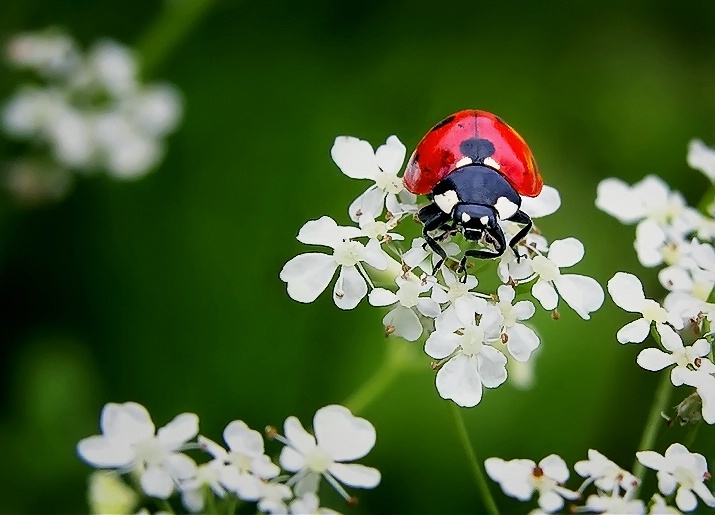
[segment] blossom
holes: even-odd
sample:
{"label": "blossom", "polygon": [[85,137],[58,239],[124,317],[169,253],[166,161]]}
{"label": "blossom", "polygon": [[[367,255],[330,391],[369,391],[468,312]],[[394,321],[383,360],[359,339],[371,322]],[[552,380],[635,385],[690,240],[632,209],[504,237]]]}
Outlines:
{"label": "blossom", "polygon": [[288,506],[284,503],[294,495],[286,484],[271,482],[260,482],[260,488],[259,497],[257,505],[259,511],[271,514],[283,515],[288,513]]}
{"label": "blossom", "polygon": [[434,318],[440,314],[439,304],[431,298],[419,296],[433,288],[433,282],[408,279],[398,276],[395,281],[399,287],[396,293],[383,288],[376,288],[371,291],[369,297],[370,304],[374,306],[381,306],[396,305],[393,309],[388,312],[383,319],[383,323],[389,333],[403,338],[409,341],[416,341],[423,334],[423,326],[415,311],[425,316]]}
{"label": "blossom", "polygon": [[623,497],[615,494],[609,495],[592,495],[588,497],[585,506],[587,510],[607,515],[641,515],[645,513],[645,504],[639,499],[630,500],[627,495]]}
{"label": "blossom", "polygon": [[349,217],[356,223],[363,213],[370,213],[374,216],[381,214],[385,205],[392,216],[415,210],[416,197],[405,190],[402,180],[398,175],[404,161],[406,150],[404,146],[397,137],[392,135],[375,152],[369,142],[350,136],[338,136],[330,152],[333,160],[343,173],[353,179],[369,179],[375,182],[349,206]]}
{"label": "blossom", "polygon": [[655,301],[646,298],[640,280],[632,274],[622,272],[618,272],[608,281],[607,288],[615,304],[627,311],[642,314],[642,317],[627,324],[618,331],[616,336],[619,343],[640,343],[647,337],[651,323],[655,323],[655,327],[659,334],[663,335],[665,324],[668,323],[677,329],[683,328],[682,319],[671,314]]}
{"label": "blossom", "polygon": [[331,509],[325,508],[321,508],[318,497],[315,493],[309,492],[294,500],[289,504],[290,513],[294,515],[303,515],[307,514],[322,515],[339,515],[339,513]]}
{"label": "blossom", "polygon": [[98,470],[92,473],[89,478],[88,493],[88,502],[91,513],[101,514],[105,513],[120,514],[127,514],[132,513],[137,504],[139,499],[137,493],[123,481],[115,472],[111,471]]}
{"label": "blossom", "polygon": [[354,239],[363,235],[359,228],[338,226],[332,218],[324,216],[319,219],[307,222],[298,233],[297,239],[302,243],[320,245],[332,248],[334,254],[307,253],[296,256],[286,263],[280,273],[280,279],[287,283],[287,291],[290,297],[300,302],[307,303],[313,302],[327,287],[334,275],[336,270],[340,270],[333,292],[333,300],[340,309],[353,309],[367,294],[368,288],[364,276],[361,272],[362,261],[379,270],[387,269],[387,263],[385,255],[373,248],[369,248]]}
{"label": "blossom", "polygon": [[381,477],[377,469],[354,463],[347,463],[364,457],[375,445],[376,435],[374,426],[367,420],[354,416],[347,408],[337,405],[330,405],[317,410],[313,420],[314,436],[307,432],[296,417],[288,417],[284,424],[285,437],[276,438],[286,445],[281,452],[279,460],[283,470],[297,473],[286,483],[290,486],[295,484],[295,494],[300,497],[308,491],[315,491],[319,477],[323,477],[346,499],[350,498],[339,483],[358,488],[373,488],[379,484]]}
{"label": "blossom", "polygon": [[654,494],[651,500],[652,504],[649,511],[649,515],[681,515],[681,512],[675,508],[669,506],[663,498],[663,497],[658,494]]}
{"label": "blossom", "polygon": [[186,443],[198,434],[198,417],[191,413],[180,414],[165,426],[155,432],[155,427],[146,408],[136,403],[128,402],[123,404],[108,403],[103,408],[100,419],[101,435],[91,436],[80,441],[77,447],[79,456],[91,465],[101,468],[117,468],[135,471],[140,474],[140,484],[144,492],[150,496],[164,499],[169,497],[173,491],[175,483],[192,477],[196,474],[196,465],[192,459],[179,452]]}
{"label": "blossom", "polygon": [[690,141],[688,145],[687,162],[690,167],[702,171],[705,176],[712,182],[715,182],[715,150],[709,147],[701,140],[696,139]]}
{"label": "blossom", "polygon": [[604,294],[602,288],[593,278],[576,274],[562,274],[560,268],[572,266],[583,259],[584,251],[583,243],[574,238],[552,241],[547,257],[540,255],[533,257],[531,264],[534,272],[538,275],[538,279],[532,287],[532,295],[539,300],[544,309],[551,310],[556,308],[559,296],[580,316],[584,319],[590,319],[590,313],[600,308],[604,299]]}
{"label": "blossom", "polygon": [[457,276],[446,267],[442,267],[441,270],[444,285],[438,283],[432,290],[432,299],[440,304],[448,304],[447,308],[442,312],[441,317],[448,317],[459,312],[465,318],[473,317],[475,313],[481,312],[486,306],[486,301],[476,293],[472,291],[477,286],[478,282],[477,278],[472,275],[466,275],[464,282],[458,279]]}
{"label": "blossom", "polygon": [[691,511],[696,508],[698,502],[695,494],[700,497],[707,506],[715,507],[715,497],[703,482],[710,477],[707,468],[707,462],[701,454],[690,452],[683,444],[673,443],[666,451],[664,456],[654,451],[641,451],[636,453],[637,458],[640,463],[649,468],[657,471],[658,485],[660,492],[665,495],[670,495],[677,489],[675,500],[679,509],[683,511]]}
{"label": "blossom", "polygon": [[482,313],[478,325],[473,314],[465,319],[463,313],[455,313],[454,317],[444,318],[437,323],[437,329],[429,337],[425,343],[425,352],[432,357],[441,360],[436,377],[436,388],[442,398],[452,400],[457,404],[464,407],[473,407],[482,400],[482,387],[494,388],[502,384],[507,378],[506,366],[507,360],[503,353],[490,344],[500,341],[500,330],[502,326],[502,318],[498,309],[490,305]]}
{"label": "blossom", "polygon": [[574,466],[574,470],[582,477],[587,478],[587,481],[593,481],[598,489],[607,492],[616,492],[619,487],[626,491],[629,491],[638,486],[639,482],[637,478],[627,471],[623,469],[595,449],[589,449],[588,454],[588,460],[584,460],[577,462]]}
{"label": "blossom", "polygon": [[219,460],[215,459],[209,462],[199,465],[197,469],[196,476],[182,482],[180,486],[182,503],[190,512],[195,513],[203,512],[205,507],[205,487],[208,486],[215,495],[220,498],[224,498],[226,494],[226,490],[221,483],[222,474],[224,469],[224,464]]}
{"label": "blossom", "polygon": [[535,491],[539,493],[538,505],[545,513],[551,513],[561,509],[564,504],[564,499],[576,499],[579,494],[560,486],[569,478],[569,471],[563,459],[553,453],[542,460],[537,465],[534,461],[526,459],[518,459],[507,461],[495,457],[486,459],[484,464],[487,473],[492,480],[498,482],[503,491],[508,495],[523,501],[530,500]]}
{"label": "blossom", "polygon": [[[413,240],[410,248],[402,257],[404,264],[411,268],[419,267],[424,272],[433,276],[436,272],[434,268],[437,263],[442,260],[442,257],[435,253],[427,244],[425,239],[420,237]],[[459,247],[456,243],[449,241],[441,245],[448,259],[457,256],[461,251]]]}
{"label": "blossom", "polygon": [[[679,386],[685,384],[696,387],[697,395],[700,399],[702,419],[709,424],[715,424],[715,375],[713,375],[713,363],[701,357],[699,369],[691,370],[681,367],[676,367],[671,374],[671,380],[675,386]],[[689,404],[686,399],[683,404]]]}
{"label": "blossom", "polygon": [[519,322],[531,318],[535,312],[535,307],[529,300],[523,300],[512,304],[516,295],[514,288],[506,285],[500,285],[497,291],[498,300],[496,304],[500,311],[503,319],[502,340],[506,341],[507,348],[511,356],[517,361],[526,362],[539,345],[540,341],[533,329]]}

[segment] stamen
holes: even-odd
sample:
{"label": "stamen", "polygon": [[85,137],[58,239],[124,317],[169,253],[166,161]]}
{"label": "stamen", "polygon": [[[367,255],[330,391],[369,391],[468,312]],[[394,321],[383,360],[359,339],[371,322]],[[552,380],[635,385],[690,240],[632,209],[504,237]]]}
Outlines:
{"label": "stamen", "polygon": [[346,502],[350,503],[353,497],[349,495],[341,485],[335,480],[331,474],[326,471],[321,474],[326,480],[346,501]]}

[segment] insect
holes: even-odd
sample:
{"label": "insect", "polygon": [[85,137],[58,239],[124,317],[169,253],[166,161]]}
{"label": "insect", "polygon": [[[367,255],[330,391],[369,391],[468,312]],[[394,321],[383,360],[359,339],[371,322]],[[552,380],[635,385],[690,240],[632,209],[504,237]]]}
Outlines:
{"label": "insect", "polygon": [[[431,202],[417,213],[423,225],[423,235],[427,243],[440,257],[436,269],[446,260],[447,254],[438,242],[458,232],[462,233],[466,240],[491,245],[491,249],[487,247],[466,250],[457,269],[462,273],[466,270],[467,257],[487,259],[501,256],[507,248],[506,238],[499,222],[506,219],[524,225],[508,244],[520,259],[516,246],[526,235],[533,225],[530,217],[521,210],[521,196],[535,197],[541,192],[543,185],[533,154],[522,137],[499,117],[486,111],[474,110],[463,110],[447,117],[432,128],[421,140],[408,162],[403,179],[406,189],[415,194],[425,194]],[[443,231],[435,237],[429,235],[433,231]]]}

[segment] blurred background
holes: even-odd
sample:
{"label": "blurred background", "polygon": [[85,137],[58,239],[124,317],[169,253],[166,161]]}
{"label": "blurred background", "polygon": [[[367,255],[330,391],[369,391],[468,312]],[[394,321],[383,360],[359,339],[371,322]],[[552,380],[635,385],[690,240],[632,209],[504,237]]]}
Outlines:
{"label": "blurred background", "polygon": [[[649,297],[663,296],[654,271],[643,271],[632,248],[633,232],[593,207],[597,182],[612,175],[633,183],[648,174],[659,174],[695,204],[708,186],[707,179],[685,165],[686,145],[694,136],[715,144],[715,3],[698,1],[505,2],[368,0],[363,2],[215,1],[189,20],[169,14],[177,2],[130,0],[112,5],[96,0],[28,0],[3,4],[0,31],[3,42],[18,31],[63,27],[85,46],[107,36],[146,51],[146,78],[172,81],[181,91],[185,102],[182,126],[170,137],[167,156],[155,171],[138,181],[118,182],[103,175],[78,180],[64,200],[30,207],[4,194],[0,210],[0,438],[4,465],[0,470],[0,513],[74,513],[86,511],[86,478],[90,470],[74,453],[77,440],[98,433],[98,415],[105,402],[138,401],[146,406],[159,427],[184,410],[199,414],[202,433],[218,441],[227,422],[240,418],[257,430],[296,414],[307,426],[318,407],[344,401],[379,365],[391,340],[384,337],[380,314],[364,303],[352,312],[340,312],[327,294],[310,306],[291,301],[277,275],[286,260],[307,249],[294,239],[303,222],[328,214],[347,224],[347,206],[369,184],[345,178],[331,161],[329,151],[336,135],[355,135],[377,146],[395,133],[411,150],[430,126],[454,111],[473,107],[498,113],[523,135],[535,153],[546,182],[561,190],[563,209],[539,224],[549,240],[575,235],[586,244],[586,258],[572,270],[605,282],[619,269],[640,275]],[[534,389],[522,392],[506,384],[464,415],[479,457],[539,458],[558,452],[571,466],[593,447],[630,469],[658,377],[634,364],[639,346],[619,346],[614,332],[633,318],[607,301],[586,323],[563,304],[558,322],[541,313],[533,322],[542,338]],[[360,505],[349,509],[324,487],[325,505],[350,513],[478,513],[483,511],[446,404],[436,393],[426,355],[422,369],[401,375],[388,391],[360,412],[377,427],[378,445],[363,463],[380,468],[384,481],[375,491],[359,492]],[[703,453],[715,468],[714,432],[704,427],[691,450]],[[3,65],[0,77],[0,99],[6,99],[25,78]],[[16,156],[23,148],[7,138],[0,140],[0,164]],[[683,437],[686,430],[677,427],[663,431],[656,451]],[[505,512],[528,510],[496,492]],[[674,405],[686,395],[682,388],[674,395]],[[280,446],[269,443],[267,452],[276,455]]]}

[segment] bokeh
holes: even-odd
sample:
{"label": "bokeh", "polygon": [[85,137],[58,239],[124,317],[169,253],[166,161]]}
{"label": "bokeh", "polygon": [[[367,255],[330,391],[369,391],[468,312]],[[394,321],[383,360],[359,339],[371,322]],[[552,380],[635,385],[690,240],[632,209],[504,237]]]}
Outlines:
{"label": "bokeh", "polygon": [[[547,183],[560,190],[564,206],[539,226],[552,239],[576,235],[586,244],[586,257],[574,270],[594,277],[603,284],[618,270],[639,274],[650,297],[663,296],[654,272],[641,269],[633,250],[633,231],[593,207],[597,183],[610,175],[632,183],[650,173],[662,177],[696,204],[709,182],[685,164],[686,144],[694,136],[715,144],[715,4],[701,1],[499,2],[467,1],[215,1],[196,20],[166,19],[167,6],[158,1],[26,0],[3,4],[0,31],[3,41],[18,31],[63,27],[85,45],[101,37],[111,37],[147,52],[146,78],[171,81],[182,91],[186,113],[161,166],[142,180],[120,183],[103,176],[81,178],[63,201],[29,208],[5,194],[0,205],[0,450],[0,513],[83,513],[88,467],[76,457],[75,442],[98,431],[98,416],[103,403],[134,400],[146,406],[159,426],[184,410],[199,414],[202,434],[218,440],[227,422],[239,418],[258,429],[296,415],[307,424],[318,407],[344,401],[380,364],[388,344],[377,311],[364,303],[352,312],[340,312],[326,294],[309,306],[291,301],[277,275],[285,262],[305,248],[294,238],[305,221],[327,214],[347,224],[347,205],[368,185],[342,176],[328,154],[336,135],[355,135],[377,146],[394,133],[411,149],[432,124],[460,108],[479,108],[500,114],[529,141]],[[594,447],[627,469],[631,466],[657,379],[634,363],[638,345],[620,346],[614,332],[631,318],[609,300],[586,322],[564,305],[556,322],[543,314],[533,321],[542,338],[534,388],[525,392],[506,385],[464,414],[477,455],[538,459],[555,451],[571,464]],[[446,404],[436,393],[427,356],[422,369],[404,374],[360,414],[377,426],[378,444],[364,463],[381,469],[383,481],[375,491],[359,492],[360,504],[350,509],[325,490],[327,505],[351,513],[481,513],[483,509]],[[692,450],[704,454],[715,465],[715,437],[703,427]],[[23,79],[5,65],[0,72],[0,99],[6,98]],[[663,430],[657,451],[683,436],[685,428]],[[20,151],[15,141],[1,139],[0,164]],[[525,509],[496,493],[505,511]]]}

